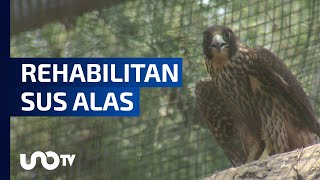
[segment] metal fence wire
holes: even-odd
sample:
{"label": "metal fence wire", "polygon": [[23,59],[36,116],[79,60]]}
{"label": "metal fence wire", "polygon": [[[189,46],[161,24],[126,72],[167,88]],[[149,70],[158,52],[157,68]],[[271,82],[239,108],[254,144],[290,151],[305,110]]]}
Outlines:
{"label": "metal fence wire", "polygon": [[[136,118],[116,117],[11,117],[10,143],[11,163],[11,179],[199,179],[231,166],[203,121],[195,102],[194,87],[197,80],[208,76],[204,64],[201,45],[202,33],[207,27],[218,24],[230,27],[241,40],[250,47],[266,47],[282,58],[299,80],[307,93],[318,116],[320,115],[320,0],[237,0],[233,1],[219,0],[194,0],[158,1],[154,0],[106,1],[108,5],[90,6],[90,11],[83,10],[86,6],[73,0],[58,1],[46,0],[12,0],[11,5],[11,32],[10,51],[11,57],[183,57],[183,88],[157,88],[153,89],[143,88],[141,92],[141,116]],[[19,153],[26,153],[28,158],[36,150],[45,151],[51,150],[57,153],[77,154],[74,164],[71,168],[60,167],[54,171],[47,171],[40,166],[31,171],[26,171],[21,168],[19,162]],[[82,11],[78,10],[81,5]],[[68,6],[63,5],[67,2]]]}

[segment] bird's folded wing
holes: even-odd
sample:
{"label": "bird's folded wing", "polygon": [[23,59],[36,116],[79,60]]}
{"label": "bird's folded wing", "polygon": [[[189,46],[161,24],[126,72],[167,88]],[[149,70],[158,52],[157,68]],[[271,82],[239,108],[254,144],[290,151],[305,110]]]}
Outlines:
{"label": "bird's folded wing", "polygon": [[252,62],[252,66],[255,66],[255,69],[259,69],[259,73],[263,73],[263,76],[259,76],[264,78],[262,81],[273,84],[271,85],[279,92],[283,93],[283,96],[291,103],[293,103],[293,107],[297,107],[296,111],[298,111],[303,116],[302,118],[306,127],[308,127],[315,133],[320,137],[320,127],[314,112],[308,99],[306,94],[301,86],[298,81],[285,64],[274,54],[270,51],[264,48],[260,48],[262,49],[255,49],[256,57]]}
{"label": "bird's folded wing", "polygon": [[208,79],[199,80],[196,85],[195,89],[196,99],[199,109],[203,115],[205,120],[208,125],[211,132],[215,137],[218,143],[222,148],[224,152],[233,165],[237,166],[245,163],[247,156],[244,149],[239,136],[238,130],[236,126],[233,118],[230,111],[229,107],[210,78],[206,78]]}

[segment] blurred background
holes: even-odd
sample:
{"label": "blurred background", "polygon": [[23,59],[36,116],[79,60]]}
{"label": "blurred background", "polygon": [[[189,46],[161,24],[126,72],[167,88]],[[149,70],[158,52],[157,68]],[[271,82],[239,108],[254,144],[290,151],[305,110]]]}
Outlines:
{"label": "blurred background", "polygon": [[[230,27],[241,40],[250,47],[264,47],[271,50],[284,60],[299,80],[307,93],[318,116],[320,116],[320,1],[316,0],[203,0],[90,0],[10,0],[11,24],[10,54],[12,58],[25,57],[183,57],[183,88],[141,88],[141,116],[137,118],[115,117],[11,117],[10,143],[11,153],[11,179],[200,179],[231,166],[205,124],[195,102],[194,89],[196,81],[207,76],[202,54],[202,33],[207,27],[220,24]],[[19,162],[19,153],[26,153],[28,158],[36,150],[46,151],[50,150],[60,153],[78,154],[72,167],[60,167],[54,171],[46,171],[40,165],[31,171],[26,171],[21,168]]]}

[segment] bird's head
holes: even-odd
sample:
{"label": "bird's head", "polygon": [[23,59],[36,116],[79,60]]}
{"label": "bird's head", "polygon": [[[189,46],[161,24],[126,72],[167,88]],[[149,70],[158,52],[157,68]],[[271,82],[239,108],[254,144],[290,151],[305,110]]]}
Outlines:
{"label": "bird's head", "polygon": [[228,61],[236,54],[237,50],[237,38],[234,34],[230,28],[221,26],[212,26],[205,31],[203,35],[203,52],[206,60],[211,62],[210,64],[220,65],[223,64]]}

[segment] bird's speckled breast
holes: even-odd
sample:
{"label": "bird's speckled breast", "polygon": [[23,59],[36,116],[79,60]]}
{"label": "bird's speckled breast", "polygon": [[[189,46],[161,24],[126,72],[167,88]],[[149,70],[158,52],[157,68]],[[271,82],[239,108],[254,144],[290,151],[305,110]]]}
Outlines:
{"label": "bird's speckled breast", "polygon": [[248,75],[243,71],[240,69],[228,66],[224,68],[224,70],[219,73],[216,79],[217,86],[218,86],[221,93],[229,102],[229,103],[237,112],[237,114],[243,117],[251,117],[255,114],[250,110],[252,110],[251,105],[252,104],[254,100],[252,96],[250,91],[248,91],[248,87],[250,87],[250,83]]}
{"label": "bird's speckled breast", "polygon": [[[248,63],[244,60],[244,56],[238,55],[234,61],[229,61],[224,67],[214,69],[211,73],[211,75],[224,98],[229,101],[230,106],[232,106],[236,111],[238,116],[245,117],[252,117],[253,120],[256,113],[257,112],[253,112],[252,105],[256,102],[255,98],[252,93],[252,83],[251,85],[252,80],[257,80],[251,76],[250,77],[250,73],[248,69]],[[254,85],[254,91],[256,94],[260,94],[261,89],[258,81],[256,81]],[[251,122],[257,125],[257,118]]]}
{"label": "bird's speckled breast", "polygon": [[[278,142],[282,142],[285,144],[274,144],[274,152],[282,152],[286,150],[287,146],[286,139],[286,135],[284,126],[284,123],[286,119],[283,112],[285,108],[284,104],[281,100],[281,97],[273,97],[274,94],[268,90],[256,76],[259,72],[254,72],[249,66],[250,62],[247,62],[245,55],[239,55],[236,60],[230,62],[226,65],[211,74],[215,82],[221,93],[228,102],[228,103],[234,110],[233,114],[237,117],[245,118],[247,124],[250,129],[256,130],[257,136],[262,136],[259,138],[270,141],[271,144]],[[276,127],[278,123],[280,130],[275,131],[269,127]],[[281,138],[283,141],[276,141],[277,138]],[[259,132],[265,132],[265,134],[259,134]],[[266,122],[270,123],[272,124],[263,124]]]}

